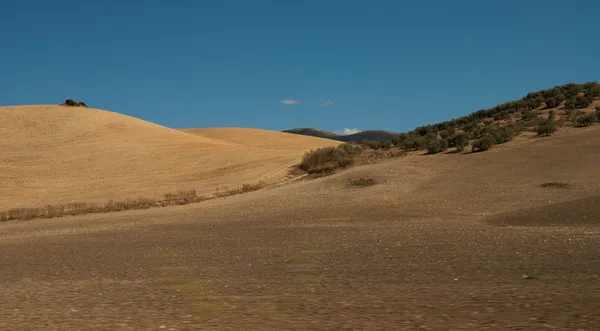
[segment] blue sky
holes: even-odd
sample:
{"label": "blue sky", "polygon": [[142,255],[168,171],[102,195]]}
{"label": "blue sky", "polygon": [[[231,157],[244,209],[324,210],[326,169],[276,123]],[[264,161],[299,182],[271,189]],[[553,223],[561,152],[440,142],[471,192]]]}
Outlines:
{"label": "blue sky", "polygon": [[521,97],[528,92],[570,82],[600,80],[599,0],[552,1],[504,1],[294,0],[150,0],[142,1],[20,0],[0,3],[0,105],[59,103],[67,98],[85,101],[91,106],[123,113],[171,127],[251,127],[280,130],[296,127],[315,127],[336,132],[349,128],[407,131],[417,126],[445,120]]}

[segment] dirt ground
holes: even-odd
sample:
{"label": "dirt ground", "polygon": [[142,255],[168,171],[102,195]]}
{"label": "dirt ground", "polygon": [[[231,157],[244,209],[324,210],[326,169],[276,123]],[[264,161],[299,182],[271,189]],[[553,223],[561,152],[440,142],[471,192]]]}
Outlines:
{"label": "dirt ground", "polygon": [[[463,155],[410,156],[383,163],[350,169],[337,175],[187,206],[0,224],[0,330],[512,330],[600,330],[600,154],[600,127],[591,127],[544,138],[521,137],[509,144],[497,146],[488,152]],[[364,188],[349,187],[349,180],[369,176],[378,184]],[[567,182],[564,188],[541,187],[548,182]]]}

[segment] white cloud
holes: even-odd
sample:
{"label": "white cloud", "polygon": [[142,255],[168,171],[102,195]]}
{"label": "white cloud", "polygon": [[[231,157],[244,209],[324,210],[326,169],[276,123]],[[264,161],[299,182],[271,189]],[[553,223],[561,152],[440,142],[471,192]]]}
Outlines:
{"label": "white cloud", "polygon": [[301,103],[301,101],[299,100],[287,99],[283,99],[285,100],[280,100],[280,103],[287,105],[292,105]]}
{"label": "white cloud", "polygon": [[340,134],[344,135],[348,135],[355,134],[361,132],[361,130],[357,128],[344,128],[344,129]]}
{"label": "white cloud", "polygon": [[286,99],[280,100],[280,103],[287,105],[306,104],[310,104],[319,103],[320,106],[333,106],[334,102],[331,100],[323,98],[319,98],[317,99],[300,100],[294,99]]}

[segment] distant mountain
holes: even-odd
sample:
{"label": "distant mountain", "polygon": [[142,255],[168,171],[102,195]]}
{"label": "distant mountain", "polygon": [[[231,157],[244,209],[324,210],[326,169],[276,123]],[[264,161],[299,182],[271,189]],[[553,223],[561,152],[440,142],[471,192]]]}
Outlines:
{"label": "distant mountain", "polygon": [[330,132],[313,128],[293,128],[295,129],[285,130],[283,132],[303,135],[316,137],[329,139],[336,140],[342,140],[338,138],[342,137],[341,136],[337,134]]}
{"label": "distant mountain", "polygon": [[383,141],[390,140],[395,136],[399,134],[394,132],[379,130],[365,130],[367,131],[362,131],[354,134],[348,135],[339,136],[340,140],[348,142],[352,141],[353,142],[361,142],[365,140],[379,140]]}
{"label": "distant mountain", "polygon": [[354,134],[348,135],[341,135],[326,131],[313,128],[297,128],[289,130],[285,130],[282,132],[304,135],[323,138],[342,141],[347,142],[361,142],[365,140],[390,140],[398,134],[393,132],[380,130],[372,130],[362,131]]}

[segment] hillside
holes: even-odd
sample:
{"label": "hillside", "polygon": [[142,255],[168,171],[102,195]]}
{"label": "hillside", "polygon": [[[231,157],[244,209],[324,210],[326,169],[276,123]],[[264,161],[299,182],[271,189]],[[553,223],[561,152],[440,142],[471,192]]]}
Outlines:
{"label": "hillside", "polygon": [[100,202],[137,197],[160,198],[167,193],[192,189],[208,194],[225,187],[232,187],[265,179],[273,180],[286,174],[280,171],[301,158],[305,150],[339,144],[334,141],[259,130],[241,129],[210,129],[205,136],[171,129],[128,116],[104,110],[42,105],[30,106],[0,107],[0,135],[3,139],[0,149],[0,209],[75,202]]}
{"label": "hillside", "polygon": [[313,128],[293,128],[295,129],[283,130],[282,132],[315,137],[330,139],[340,140],[341,136],[335,133]]}
{"label": "hillside", "polygon": [[391,132],[380,130],[368,130],[349,135],[340,135],[330,132],[322,130],[311,128],[294,128],[296,129],[284,130],[283,132],[324,138],[337,140],[347,142],[355,142],[360,143],[366,140],[390,140],[399,134]]}
{"label": "hillside", "polygon": [[[209,329],[236,330],[481,330],[486,329],[509,330],[600,330],[598,275],[600,268],[600,172],[596,171],[600,160],[600,125],[581,129],[568,128],[547,139],[522,136],[486,153],[465,154],[413,155],[363,167],[356,167],[335,175],[217,200],[183,206],[32,221],[0,223],[0,289],[0,330],[26,330],[205,330]],[[349,187],[350,179],[372,177],[377,184],[363,188]],[[541,185],[550,181],[568,184],[567,188],[546,188]]]}

